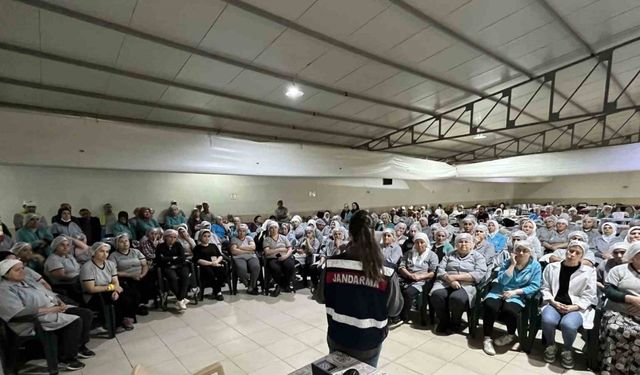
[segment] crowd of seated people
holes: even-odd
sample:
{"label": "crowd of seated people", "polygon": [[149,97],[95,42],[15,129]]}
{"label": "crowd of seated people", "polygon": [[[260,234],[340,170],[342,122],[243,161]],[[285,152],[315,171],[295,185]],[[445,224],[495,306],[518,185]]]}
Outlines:
{"label": "crowd of seated people", "polygon": [[[184,312],[190,302],[189,290],[197,290],[199,299],[209,287],[211,299],[223,301],[222,291],[232,271],[250,296],[259,294],[259,285],[272,296],[294,291],[297,279],[301,287],[316,288],[327,258],[341,253],[349,241],[348,228],[350,217],[361,208],[355,201],[336,216],[326,210],[303,219],[299,214],[291,216],[281,200],[268,221],[257,215],[249,224],[242,223],[239,217],[214,215],[206,201],[189,211],[188,219],[174,200],[156,221],[152,207],[137,207],[131,216],[124,210],[115,215],[111,204],[103,205],[102,236],[97,238],[94,227],[73,216],[69,203],[63,203],[49,225],[37,212],[34,202],[24,202],[23,210],[14,216],[15,236],[4,223],[0,235],[1,273],[0,287],[14,296],[0,302],[0,317],[11,324],[13,319],[27,313],[64,313],[52,329],[72,343],[60,349],[60,360],[70,370],[83,367],[79,359],[93,355],[86,347],[88,329],[104,326],[103,305],[113,306],[119,331],[135,329],[136,316],[148,314],[149,303],[157,297],[160,280],[175,297],[175,311]],[[616,221],[613,207],[588,211],[583,208],[550,206],[520,210],[518,217],[504,217],[507,207],[503,204],[491,211],[480,205],[468,210],[460,205],[448,207],[413,206],[370,213],[384,261],[398,270],[405,304],[400,315],[391,319],[391,324],[410,322],[418,297],[425,292],[437,320],[435,331],[439,334],[460,333],[464,328],[463,315],[479,303],[483,303],[483,350],[489,355],[496,355],[495,347],[515,343],[518,318],[529,296],[540,296],[545,361],[554,362],[559,350],[562,367],[574,367],[573,345],[579,330],[594,327],[594,310],[600,300],[607,300],[601,334],[603,368],[614,374],[619,369],[640,368],[640,362],[628,354],[640,351],[636,329],[640,326],[640,252],[640,217],[634,213]],[[500,318],[508,331],[494,340],[494,324]],[[555,343],[555,329],[561,330],[563,341],[561,349]],[[92,309],[98,318],[93,322],[85,316]],[[626,336],[624,345],[617,340],[621,329]],[[21,286],[37,284],[28,294]]]}

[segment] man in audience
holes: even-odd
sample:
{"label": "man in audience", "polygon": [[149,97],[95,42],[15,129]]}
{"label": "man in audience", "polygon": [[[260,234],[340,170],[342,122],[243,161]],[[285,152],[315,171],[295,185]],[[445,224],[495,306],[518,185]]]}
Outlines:
{"label": "man in audience", "polygon": [[84,233],[87,239],[87,244],[90,245],[102,239],[102,228],[100,224],[100,220],[96,217],[92,217],[91,211],[86,208],[84,208],[79,211],[80,218],[78,224]]}
{"label": "man in audience", "polygon": [[105,237],[111,237],[117,234],[113,232],[113,226],[118,220],[117,216],[114,214],[112,206],[109,202],[103,205],[103,211],[100,217],[100,223],[104,231]]}
{"label": "man in audience", "polygon": [[587,234],[589,240],[588,243],[593,250],[594,242],[593,242],[600,234],[597,227],[596,221],[593,217],[585,216],[582,220],[582,231]]}
{"label": "man in audience", "polygon": [[277,208],[276,208],[274,213],[275,213],[276,220],[280,222],[285,221],[289,218],[288,210],[284,205],[282,200],[278,200],[277,204]]}
{"label": "man in audience", "polygon": [[544,227],[538,227],[536,232],[538,238],[541,243],[548,242],[552,235],[555,229],[556,225],[556,218],[552,216],[549,216],[544,219]]}
{"label": "man in audience", "polygon": [[214,222],[215,218],[212,212],[210,212],[210,207],[208,202],[202,202],[202,210],[200,216],[201,220],[203,221]]}
{"label": "man in audience", "polygon": [[36,214],[39,218],[39,227],[43,228],[48,226],[46,219],[42,215],[38,215],[36,211],[37,207],[36,202],[32,201],[24,201],[23,204],[23,210],[15,214],[13,219],[14,227],[16,231],[23,227],[26,223],[24,219],[27,214]]}

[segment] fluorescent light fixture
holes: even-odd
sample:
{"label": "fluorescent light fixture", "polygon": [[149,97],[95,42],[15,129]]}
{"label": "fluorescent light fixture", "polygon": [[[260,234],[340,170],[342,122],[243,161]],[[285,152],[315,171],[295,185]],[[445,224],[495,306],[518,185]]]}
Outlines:
{"label": "fluorescent light fixture", "polygon": [[286,92],[285,95],[290,98],[295,99],[300,97],[304,95],[304,92],[299,89],[295,84],[293,84],[288,87]]}
{"label": "fluorescent light fixture", "polygon": [[474,140],[484,139],[488,137],[484,134],[478,134],[473,137]]}

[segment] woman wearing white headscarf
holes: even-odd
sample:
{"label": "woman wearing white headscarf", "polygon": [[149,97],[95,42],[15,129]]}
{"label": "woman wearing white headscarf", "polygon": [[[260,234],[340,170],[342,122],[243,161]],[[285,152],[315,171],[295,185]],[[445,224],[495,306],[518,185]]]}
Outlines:
{"label": "woman wearing white headscarf", "polygon": [[494,247],[497,254],[507,248],[507,236],[499,232],[499,223],[495,220],[488,220],[486,225],[488,230],[487,233],[487,239]]}
{"label": "woman wearing white headscarf", "polygon": [[427,280],[431,279],[435,276],[435,272],[438,265],[438,258],[436,254],[430,250],[429,238],[423,233],[417,233],[413,239],[414,244],[413,249],[407,252],[403,257],[400,264],[398,272],[401,278],[401,285],[404,302],[403,308],[400,317],[404,322],[408,322],[411,309],[413,302],[421,292]]}
{"label": "woman wearing white headscarf", "polygon": [[89,340],[89,332],[92,319],[92,313],[86,309],[69,306],[59,299],[57,295],[47,289],[41,284],[26,277],[24,265],[18,259],[6,259],[0,262],[0,293],[2,297],[2,303],[0,303],[0,318],[9,323],[9,327],[19,336],[28,336],[34,334],[33,324],[28,322],[10,322],[14,318],[29,316],[37,316],[44,330],[55,334],[58,339],[52,344],[57,345],[59,361],[59,368],[69,371],[78,370],[86,366],[76,358],[89,358],[96,355],[85,346]]}
{"label": "woman wearing white headscarf", "polygon": [[483,255],[487,262],[488,274],[489,276],[493,269],[499,267],[503,263],[495,261],[496,255],[496,251],[494,247],[491,243],[486,240],[488,232],[487,228],[484,224],[480,224],[475,227],[475,245],[474,250],[478,252]]}
{"label": "woman wearing white headscarf", "polygon": [[612,243],[609,248],[607,252],[607,259],[601,263],[596,269],[597,275],[598,288],[603,290],[605,281],[610,270],[619,265],[623,264],[624,255],[629,248],[630,245],[624,241],[619,241],[621,242]]}
{"label": "woman wearing white headscarf", "polygon": [[609,257],[608,251],[610,246],[615,243],[624,241],[622,238],[617,237],[617,225],[612,222],[606,222],[601,225],[601,229],[602,235],[596,237],[593,241],[593,246],[595,249],[595,255],[597,264],[601,263]]}
{"label": "woman wearing white headscarf", "polygon": [[193,255],[193,251],[196,246],[195,240],[190,236],[187,224],[180,224],[175,228],[178,232],[178,240],[184,249],[187,257],[191,257]]}
{"label": "woman wearing white headscarf", "polygon": [[622,257],[625,264],[619,265],[610,270],[605,281],[605,294],[608,300],[603,318],[600,339],[602,356],[602,374],[635,374],[640,373],[640,358],[637,354],[640,350],[640,242],[634,242]]}
{"label": "woman wearing white headscarf", "polygon": [[382,234],[381,245],[382,252],[385,260],[386,261],[396,266],[402,257],[402,250],[398,245],[396,241],[395,231],[391,228],[385,228]]}
{"label": "woman wearing white headscarf", "polygon": [[532,254],[536,259],[540,259],[544,254],[542,245],[537,235],[537,231],[538,229],[536,224],[533,220],[529,219],[525,219],[520,222],[521,229],[527,236],[526,240],[531,244],[533,253]]}
{"label": "woman wearing white headscarf", "polygon": [[634,226],[630,228],[629,229],[625,238],[625,242],[632,244],[632,243],[640,241],[640,226]]}

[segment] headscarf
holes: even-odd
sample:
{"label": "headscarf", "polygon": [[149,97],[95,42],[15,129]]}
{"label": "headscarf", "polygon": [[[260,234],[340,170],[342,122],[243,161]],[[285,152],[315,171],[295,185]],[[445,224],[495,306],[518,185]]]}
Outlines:
{"label": "headscarf", "polygon": [[583,251],[582,256],[583,258],[586,254],[589,248],[589,244],[583,241],[573,240],[571,241],[570,241],[567,247],[567,249],[577,246],[581,248]]}
{"label": "headscarf", "polygon": [[467,240],[473,244],[474,243],[474,239],[472,235],[468,233],[464,232],[465,233],[459,233],[456,237],[455,241],[455,245],[457,245],[462,239],[466,239]]}
{"label": "headscarf", "polygon": [[[602,238],[608,243],[613,239],[616,237],[617,233],[617,224],[616,224],[612,222],[603,222],[601,226]],[[613,231],[612,235],[608,236],[605,235],[603,229],[605,225],[608,225],[612,227]]]}
{"label": "headscarf", "polygon": [[18,242],[14,244],[14,246],[9,250],[12,252],[16,255],[19,256],[20,253],[24,251],[28,248],[31,248],[31,245],[29,243],[25,242]]}
{"label": "headscarf", "polygon": [[533,246],[531,242],[527,240],[520,240],[515,242],[513,247],[514,251],[514,253],[516,249],[520,247],[524,247],[529,250],[529,252],[533,257],[534,251]]}
{"label": "headscarf", "polygon": [[22,263],[20,260],[14,259],[6,259],[1,261],[0,262],[0,277],[2,277],[6,275],[15,265]]}
{"label": "headscarf", "polygon": [[[487,222],[487,234],[488,238],[492,238],[494,236],[498,233],[499,233],[499,225],[497,221],[495,220],[488,220]],[[490,232],[488,225],[489,223],[493,223],[494,224],[496,229],[494,232]]]}
{"label": "headscarf", "polygon": [[299,224],[303,223],[302,222],[302,220],[300,216],[298,215],[294,215],[290,221],[291,223],[296,222]]}
{"label": "headscarf", "polygon": [[121,233],[116,235],[114,243],[117,251],[119,240],[123,237],[127,237],[125,238],[129,239],[129,237],[128,233],[124,232]]}
{"label": "headscarf", "polygon": [[178,231],[173,229],[166,229],[163,234],[163,238],[164,238],[171,235],[176,235],[174,236],[178,237]]}
{"label": "headscarf", "polygon": [[568,238],[570,239],[575,236],[580,236],[582,242],[588,243],[589,241],[588,235],[585,232],[581,231],[573,231],[568,234]]}
{"label": "headscarf", "polygon": [[528,240],[528,236],[527,235],[524,231],[520,230],[516,230],[511,233],[511,238],[513,241],[513,238],[518,238],[522,239],[520,241]]}
{"label": "headscarf", "polygon": [[640,253],[640,242],[636,242],[632,244],[631,244],[625,253],[623,257],[623,262],[628,263],[632,261],[635,256],[639,253]]}
{"label": "headscarf", "polygon": [[71,241],[66,236],[60,235],[62,236],[55,237],[52,241],[50,246],[51,250],[55,252],[59,245],[66,241]]}
{"label": "headscarf", "polygon": [[426,243],[427,247],[426,246],[427,252],[430,248],[430,243],[429,239],[427,235],[421,232],[417,232],[413,239],[414,245],[414,249],[415,247],[415,242],[418,240],[422,240]]}
{"label": "headscarf", "polygon": [[104,246],[107,246],[110,251],[111,247],[108,243],[102,242],[96,242],[90,247],[89,252],[92,258],[93,257],[97,251],[99,249]]}
{"label": "headscarf", "polygon": [[183,224],[185,223],[181,224],[180,224],[176,226],[176,230],[184,229],[185,230],[188,232],[188,228],[187,224]]}
{"label": "headscarf", "polygon": [[480,224],[475,227],[475,231],[482,231],[484,233],[485,237],[488,237],[488,230],[487,226],[483,224]]}
{"label": "headscarf", "polygon": [[629,228],[629,229],[625,238],[625,242],[630,243],[630,236],[632,231],[636,230],[640,230],[640,226],[636,226]]}
{"label": "headscarf", "polygon": [[210,229],[211,227],[211,223],[208,221],[203,221],[196,227],[200,230],[201,229]]}
{"label": "headscarf", "polygon": [[279,224],[275,221],[270,221],[269,224],[268,224],[266,229],[271,229],[269,228],[274,227],[279,228]]}
{"label": "headscarf", "polygon": [[625,252],[629,250],[630,244],[626,242],[622,241],[618,242],[616,242],[610,245],[606,252],[604,252],[604,254],[609,255],[613,254],[614,251],[618,249],[623,249],[626,251]]}
{"label": "headscarf", "polygon": [[206,233],[212,234],[213,232],[209,229],[201,229],[198,233],[198,242],[201,242],[202,240],[202,236]]}
{"label": "headscarf", "polygon": [[382,245],[384,240],[384,234],[386,233],[390,233],[393,239],[393,242],[396,242],[397,240],[396,234],[394,229],[390,228],[385,228],[382,232],[382,236],[380,242],[381,246],[383,246],[385,245]]}

